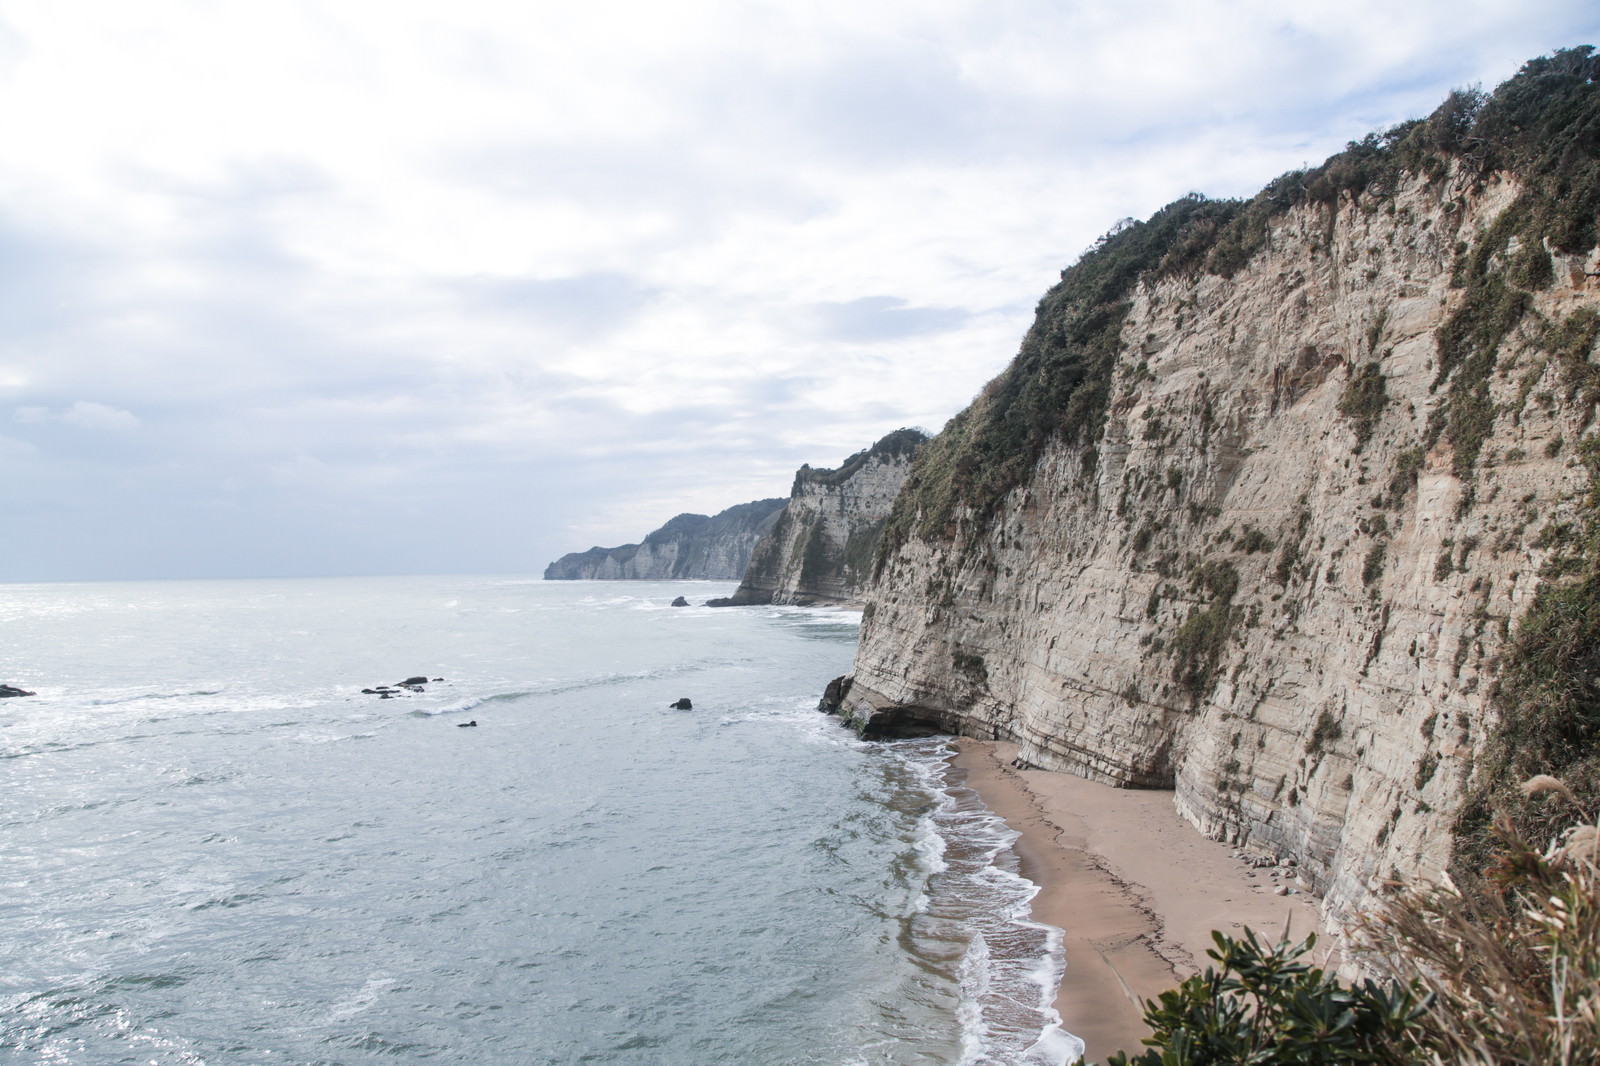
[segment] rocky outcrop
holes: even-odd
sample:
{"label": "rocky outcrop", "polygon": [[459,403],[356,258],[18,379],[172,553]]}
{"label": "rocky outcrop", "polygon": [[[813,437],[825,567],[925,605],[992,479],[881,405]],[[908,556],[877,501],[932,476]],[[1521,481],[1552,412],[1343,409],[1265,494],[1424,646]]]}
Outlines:
{"label": "rocky outcrop", "polygon": [[[890,521],[884,564],[871,585],[851,681],[832,690],[844,713],[879,734],[933,728],[1017,742],[1023,762],[1134,787],[1174,788],[1177,808],[1199,828],[1254,853],[1293,859],[1337,922],[1393,875],[1436,874],[1449,862],[1459,815],[1511,715],[1500,685],[1531,654],[1549,595],[1584,596],[1593,582],[1595,422],[1600,396],[1600,257],[1595,248],[1595,188],[1548,176],[1570,163],[1596,174],[1595,149],[1512,111],[1551,81],[1488,101],[1457,93],[1435,116],[1361,143],[1317,170],[1285,176],[1247,205],[1188,199],[1106,237],[1047,294],[1016,362],[921,452]],[[1597,70],[1588,58],[1560,84],[1592,105]],[[1543,170],[1525,163],[1540,151],[1562,159]],[[1581,740],[1586,725],[1556,724]],[[1593,689],[1587,673],[1565,687]]]}
{"label": "rocky outcrop", "polygon": [[629,544],[614,548],[595,547],[583,553],[571,553],[550,564],[544,572],[544,580],[676,580],[680,579],[735,580],[743,576],[755,546],[776,520],[786,501],[778,497],[734,506],[714,516],[682,513],[648,535],[642,544]]}
{"label": "rocky outcrop", "polygon": [[871,572],[883,530],[895,498],[909,473],[911,459],[928,437],[917,429],[899,429],[845,460],[837,469],[814,469],[806,464],[797,472],[790,497],[780,516],[755,549],[738,589],[732,597],[715,602],[719,606],[763,604],[856,604]]}

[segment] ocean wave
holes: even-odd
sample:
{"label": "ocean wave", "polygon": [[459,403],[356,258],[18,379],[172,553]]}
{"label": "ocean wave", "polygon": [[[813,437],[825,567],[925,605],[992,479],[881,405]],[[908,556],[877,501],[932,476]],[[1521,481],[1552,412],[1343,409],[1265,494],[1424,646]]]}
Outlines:
{"label": "ocean wave", "polygon": [[87,706],[109,706],[146,701],[163,701],[222,695],[223,689],[202,689],[185,692],[152,692],[131,694],[85,700]]}
{"label": "ocean wave", "polygon": [[950,968],[960,994],[961,1066],[1063,1066],[1083,1053],[1081,1040],[1063,1031],[1052,1003],[1064,969],[1061,930],[1032,920],[1031,903],[1039,888],[1021,875],[1013,845],[1019,835],[985,805],[973,790],[950,781],[951,750],[946,739],[898,742],[910,767],[935,799],[925,817],[934,840],[916,843],[928,870],[923,897],[910,929],[910,948],[938,969]]}

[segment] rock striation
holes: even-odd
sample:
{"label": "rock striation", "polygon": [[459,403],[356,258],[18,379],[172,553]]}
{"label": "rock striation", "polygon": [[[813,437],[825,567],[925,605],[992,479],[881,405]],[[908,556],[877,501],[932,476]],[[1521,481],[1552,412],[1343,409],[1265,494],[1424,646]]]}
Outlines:
{"label": "rock striation", "polygon": [[610,548],[595,547],[580,553],[570,553],[548,565],[543,575],[545,580],[735,580],[742,577],[755,547],[776,520],[786,501],[780,497],[733,506],[714,516],[682,513],[645,537],[643,543]]}
{"label": "rock striation", "polygon": [[[1365,905],[1384,880],[1445,869],[1463,821],[1493,767],[1515,767],[1503,736],[1523,715],[1507,693],[1532,691],[1528,665],[1556,611],[1600,588],[1594,555],[1600,316],[1596,144],[1553,127],[1540,93],[1593,116],[1600,66],[1582,49],[1533,63],[1492,97],[1458,92],[1432,116],[1357,143],[1319,169],[1284,176],[1247,204],[1185,198],[1142,223],[1126,222],[1077,262],[1045,297],[1014,364],[920,452],[888,525],[851,676],[830,687],[829,702],[874,735],[931,728],[1018,743],[1023,763],[1134,787],[1169,788],[1187,820],[1251,854],[1291,861],[1324,902],[1331,926]],[[1562,629],[1576,657],[1600,634],[1582,620]],[[1549,726],[1591,753],[1594,737],[1569,721]],[[1563,689],[1595,685],[1590,662]]]}
{"label": "rock striation", "polygon": [[871,574],[883,529],[895,499],[908,474],[912,458],[928,437],[917,429],[902,429],[892,432],[868,448],[849,457],[836,469],[815,469],[806,464],[798,470],[787,505],[755,549],[735,595],[715,601],[716,606],[767,604],[860,604],[861,591]]}

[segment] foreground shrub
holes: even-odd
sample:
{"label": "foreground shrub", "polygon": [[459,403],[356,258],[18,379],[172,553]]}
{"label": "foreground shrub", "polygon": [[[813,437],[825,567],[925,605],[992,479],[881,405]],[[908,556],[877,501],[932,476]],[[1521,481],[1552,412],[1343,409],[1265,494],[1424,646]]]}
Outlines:
{"label": "foreground shrub", "polygon": [[1224,1064],[1294,1064],[1298,1066],[1335,1066],[1339,1064],[1374,1064],[1408,1066],[1425,1062],[1415,1038],[1426,1000],[1411,987],[1370,981],[1349,987],[1303,961],[1316,940],[1314,935],[1295,945],[1286,941],[1270,947],[1247,929],[1242,941],[1214,931],[1217,947],[1207,953],[1217,964],[1146,1004],[1145,1020],[1154,1034],[1144,1042],[1153,1048],[1133,1057],[1121,1051],[1107,1059],[1108,1066],[1220,1066]]}
{"label": "foreground shrub", "polygon": [[1600,828],[1564,783],[1545,774],[1527,780],[1520,789],[1527,797],[1559,797],[1569,825],[1542,850],[1530,845],[1507,814],[1494,821],[1498,846],[1491,863],[1463,889],[1447,875],[1441,884],[1402,888],[1359,929],[1369,962],[1392,979],[1348,986],[1301,961],[1315,940],[1267,947],[1249,930],[1241,942],[1213,932],[1218,947],[1208,953],[1218,964],[1145,1005],[1150,1049],[1133,1058],[1121,1052],[1107,1060],[1107,1066],[1238,1066],[1246,1064],[1393,1064],[1397,1066],[1590,1066],[1600,1062]]}

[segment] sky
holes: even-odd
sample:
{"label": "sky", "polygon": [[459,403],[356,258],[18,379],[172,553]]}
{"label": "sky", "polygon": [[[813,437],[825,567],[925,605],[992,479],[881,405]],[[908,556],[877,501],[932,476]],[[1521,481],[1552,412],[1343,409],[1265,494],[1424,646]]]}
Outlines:
{"label": "sky", "polygon": [[564,552],[636,541],[671,517],[786,494],[799,464],[830,467],[902,425],[936,431],[1012,358],[1041,295],[1100,233],[1184,195],[1249,196],[1277,174],[1320,161],[1364,134],[1431,111],[1453,87],[1493,88],[1531,57],[1600,38],[1595,0],[915,0],[671,0],[553,4],[542,0],[2,0],[0,21],[0,582],[433,573],[535,573]]}

